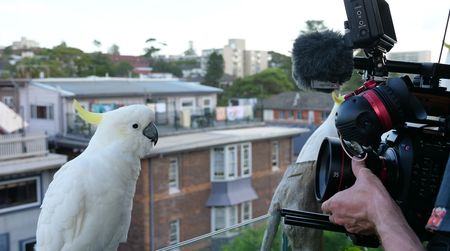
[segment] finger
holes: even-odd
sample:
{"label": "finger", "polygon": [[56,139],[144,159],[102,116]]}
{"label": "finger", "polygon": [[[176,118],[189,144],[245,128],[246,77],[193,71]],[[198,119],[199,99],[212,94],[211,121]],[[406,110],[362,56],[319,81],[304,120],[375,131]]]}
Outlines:
{"label": "finger", "polygon": [[356,159],[354,156],[352,159],[352,170],[355,177],[358,178],[359,173],[362,168],[366,168],[364,161],[365,160]]}
{"label": "finger", "polygon": [[323,202],[321,206],[321,210],[326,213],[332,212],[331,211],[329,207],[329,200],[328,200],[324,202]]}

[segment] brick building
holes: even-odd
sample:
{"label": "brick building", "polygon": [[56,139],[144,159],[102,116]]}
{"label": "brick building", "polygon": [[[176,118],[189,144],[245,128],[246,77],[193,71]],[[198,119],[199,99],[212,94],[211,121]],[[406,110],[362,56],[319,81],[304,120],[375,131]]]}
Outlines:
{"label": "brick building", "polygon": [[302,91],[298,92],[286,92],[275,95],[263,101],[262,104],[264,111],[263,117],[265,122],[277,122],[275,123],[310,125],[318,126],[327,118],[334,104],[330,94],[312,91]]}
{"label": "brick building", "polygon": [[[288,165],[295,160],[292,147],[292,138],[296,135],[304,133],[305,129],[273,127],[254,127],[241,129],[211,131],[162,137],[148,159],[142,160],[142,168],[136,191],[132,221],[127,244],[121,246],[118,250],[155,250],[252,219],[266,214],[274,191]],[[210,249],[225,238],[233,238],[229,236],[216,237],[199,245]]]}

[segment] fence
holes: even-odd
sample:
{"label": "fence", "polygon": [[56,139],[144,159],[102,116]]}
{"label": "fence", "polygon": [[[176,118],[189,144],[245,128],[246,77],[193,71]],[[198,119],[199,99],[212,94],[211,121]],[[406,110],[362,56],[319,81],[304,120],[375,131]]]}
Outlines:
{"label": "fence", "polygon": [[47,143],[47,139],[46,135],[42,134],[27,135],[17,134],[11,134],[7,135],[0,135],[0,161],[18,158],[27,157],[33,156],[44,155],[48,153]]}

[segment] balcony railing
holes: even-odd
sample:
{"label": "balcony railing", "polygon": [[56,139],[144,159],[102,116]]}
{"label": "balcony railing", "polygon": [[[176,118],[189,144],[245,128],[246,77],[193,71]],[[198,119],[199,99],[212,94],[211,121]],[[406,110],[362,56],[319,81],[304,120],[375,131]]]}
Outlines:
{"label": "balcony railing", "polygon": [[[172,245],[156,250],[157,251],[167,251],[171,250],[182,251],[207,250],[233,250],[233,246],[237,242],[239,238],[245,237],[245,235],[249,235],[256,234],[262,237],[266,224],[266,220],[270,215],[264,215],[259,217],[258,217],[233,226],[215,231]],[[259,247],[262,238],[254,243],[255,247]],[[281,231],[278,231],[278,234],[281,235]],[[259,249],[252,249],[254,250],[260,250]]]}
{"label": "balcony railing", "polygon": [[11,134],[7,135],[0,135],[0,161],[18,158],[28,157],[35,156],[44,155],[48,153],[47,144],[47,139],[46,135],[42,134],[27,135],[17,134]]}
{"label": "balcony railing", "polygon": [[[261,112],[259,106],[258,108],[246,106],[234,106],[230,107],[217,107],[214,109],[191,109],[179,111],[174,111],[156,112],[155,117],[158,129],[162,135],[176,131],[180,131],[196,129],[224,127],[251,124],[262,122]],[[95,126],[86,123],[74,113],[67,113],[66,115],[67,123],[66,134],[79,136],[86,138],[90,138],[95,131]]]}

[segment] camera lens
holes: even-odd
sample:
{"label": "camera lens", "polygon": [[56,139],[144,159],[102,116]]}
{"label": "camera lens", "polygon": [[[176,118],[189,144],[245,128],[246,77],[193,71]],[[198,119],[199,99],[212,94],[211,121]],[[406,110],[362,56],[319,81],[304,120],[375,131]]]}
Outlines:
{"label": "camera lens", "polygon": [[326,137],[323,141],[320,148],[319,155],[317,160],[315,180],[315,189],[316,199],[322,202],[326,200],[336,193],[349,187],[356,181],[351,169],[351,160],[345,153],[342,148],[338,138]]}

